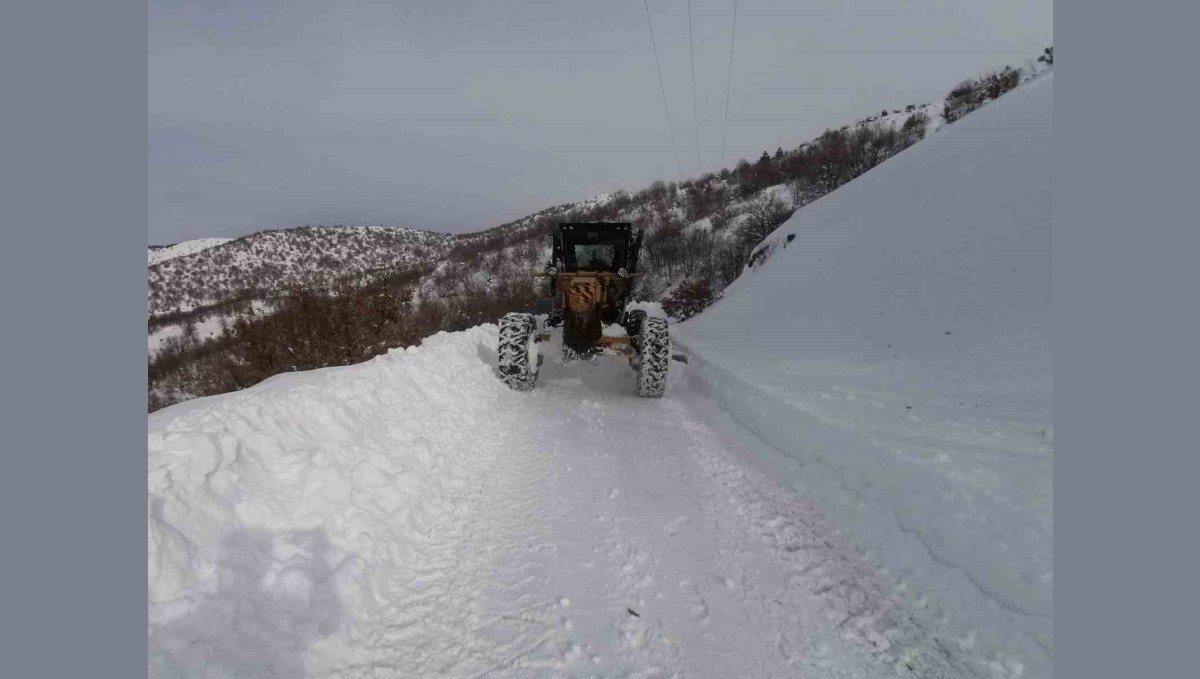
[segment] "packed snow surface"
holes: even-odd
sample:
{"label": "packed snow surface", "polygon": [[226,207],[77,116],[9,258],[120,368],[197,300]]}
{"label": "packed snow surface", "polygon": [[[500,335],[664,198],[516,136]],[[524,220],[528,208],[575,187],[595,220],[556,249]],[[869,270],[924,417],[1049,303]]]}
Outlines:
{"label": "packed snow surface", "polygon": [[148,266],[152,266],[168,260],[193,254],[229,242],[232,238],[203,238],[183,242],[160,248],[148,248]]}
{"label": "packed snow surface", "polygon": [[757,433],[778,452],[763,463],[800,496],[816,500],[855,544],[906,586],[924,593],[980,646],[990,648],[1032,676],[1049,675],[1052,658],[1053,567],[1052,562],[1053,468],[1051,294],[1052,176],[1051,172],[1052,74],[1047,74],[975,112],[799,212],[766,240],[770,258],[735,282],[715,306],[672,331],[676,346],[687,350],[704,391],[741,424]]}
{"label": "packed snow surface", "polygon": [[155,412],[149,419],[149,676],[762,676],[983,676],[996,660],[975,655],[921,608],[896,595],[892,584],[839,537],[815,504],[794,496],[747,462],[763,447],[693,388],[687,366],[674,363],[666,399],[635,398],[633,371],[617,358],[543,364],[535,391],[521,395],[503,386],[495,371],[497,326],[487,325],[460,333],[444,334],[357,366],[283,375],[243,392],[191,401]]}
{"label": "packed snow surface", "polygon": [[437,336],[355,366],[281,375],[244,391],[182,403],[150,414],[148,430],[148,676],[258,677],[537,676],[660,677],[1024,677],[1049,675],[1052,652],[1049,161],[1051,81],[1048,75],[986,106],[802,211],[769,239],[773,255],[744,275],[717,305],[673,331],[673,346],[689,363],[672,362],[664,399],[636,399],[633,370],[614,356],[563,364],[552,340],[532,393],[511,392],[497,379],[495,324]]}

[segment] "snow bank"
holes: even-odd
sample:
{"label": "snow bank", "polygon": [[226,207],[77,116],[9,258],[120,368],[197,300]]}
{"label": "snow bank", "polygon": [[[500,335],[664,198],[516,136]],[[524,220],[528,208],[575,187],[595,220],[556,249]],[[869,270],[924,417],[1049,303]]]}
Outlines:
{"label": "snow bank", "polygon": [[1052,385],[1051,374],[1052,74],[1047,74],[947,127],[833,193],[803,208],[766,240],[767,258],[728,288],[723,299],[695,319],[672,329],[674,341],[691,354],[700,385],[720,406],[782,453],[779,459],[764,461],[798,490],[819,500],[842,529],[906,588],[928,598],[966,630],[966,639],[1000,650],[1013,672],[1047,676],[1052,659]]}
{"label": "snow bank", "polygon": [[627,333],[624,327],[616,323],[611,324],[604,324],[602,328],[602,335],[606,337],[626,337]]}
{"label": "snow bank", "polygon": [[487,445],[479,419],[507,391],[493,373],[496,326],[486,325],[463,332],[431,336],[418,348],[394,351],[360,365],[276,376],[246,391],[186,402],[151,414],[148,427],[148,597],[150,676],[194,675],[202,667],[208,676],[303,676],[310,645],[325,644],[319,656],[350,663],[396,643],[370,636],[385,632],[395,613],[388,605],[411,594],[438,563],[426,553],[435,519],[455,510],[454,498],[474,454]]}

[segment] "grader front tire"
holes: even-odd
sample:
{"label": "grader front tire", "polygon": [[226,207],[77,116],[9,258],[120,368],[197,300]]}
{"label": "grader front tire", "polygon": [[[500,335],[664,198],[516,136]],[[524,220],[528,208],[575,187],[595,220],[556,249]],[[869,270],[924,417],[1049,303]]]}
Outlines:
{"label": "grader front tire", "polygon": [[666,318],[645,318],[640,321],[640,341],[637,382],[637,395],[641,397],[654,398],[662,397],[665,391],[670,360],[670,343]]}
{"label": "grader front tire", "polygon": [[529,391],[533,389],[536,378],[536,358],[533,349],[536,325],[532,314],[516,313],[509,313],[501,319],[498,344],[499,370],[502,381],[512,389],[518,391]]}

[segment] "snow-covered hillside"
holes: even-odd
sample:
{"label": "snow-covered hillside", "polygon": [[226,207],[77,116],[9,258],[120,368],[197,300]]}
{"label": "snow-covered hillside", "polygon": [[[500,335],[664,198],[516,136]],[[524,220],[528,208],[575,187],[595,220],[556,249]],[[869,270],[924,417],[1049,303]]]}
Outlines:
{"label": "snow-covered hillside", "polygon": [[800,495],[818,500],[834,522],[904,586],[926,593],[982,646],[1003,649],[1033,675],[1048,674],[1052,655],[1053,572],[1052,547],[1053,471],[1051,281],[1053,76],[1049,73],[990,104],[800,211],[766,240],[770,257],[727,289],[724,299],[673,333],[692,356],[703,389],[741,424],[757,432],[777,450],[765,462]]}
{"label": "snow-covered hillside", "polygon": [[496,377],[496,326],[443,334],[355,366],[281,375],[246,390],[174,405],[150,415],[148,431],[149,676],[383,676],[1048,677],[1052,655],[1052,478],[1050,248],[1052,78],[1047,75],[973,113],[806,208],[769,238],[772,254],[741,277],[718,304],[672,332],[689,363],[672,362],[667,396],[659,401],[635,398],[632,371],[616,360],[560,364],[551,345],[533,393],[509,392]]}
{"label": "snow-covered hillside", "polygon": [[304,227],[279,231],[265,231],[152,264],[148,268],[148,303],[150,316],[225,303],[249,289],[262,299],[294,286],[322,290],[339,281],[348,279],[360,286],[369,280],[374,272],[435,260],[450,246],[453,236],[398,227],[369,226],[365,227]]}
{"label": "snow-covered hillside", "polygon": [[[222,310],[200,315],[192,321],[196,341],[216,340],[224,336],[227,326],[233,321],[238,311],[245,310],[261,315],[272,313],[271,303],[260,300],[252,300],[242,305]],[[152,360],[159,352],[169,349],[173,344],[182,340],[187,331],[188,323],[174,323],[159,326],[151,329],[148,335],[148,354]]]}
{"label": "snow-covered hillside", "polygon": [[181,242],[167,246],[152,246],[148,248],[148,266],[152,266],[174,258],[194,254],[203,250],[221,245],[232,240],[231,238],[203,238]]}

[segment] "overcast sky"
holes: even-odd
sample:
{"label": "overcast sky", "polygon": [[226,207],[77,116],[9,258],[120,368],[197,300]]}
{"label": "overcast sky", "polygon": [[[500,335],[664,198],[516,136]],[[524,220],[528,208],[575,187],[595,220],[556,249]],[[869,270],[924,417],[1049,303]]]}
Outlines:
{"label": "overcast sky", "polygon": [[[678,179],[643,0],[514,0],[401,2],[316,0],[197,2],[149,1],[149,243],[159,244],[309,224],[388,224],[450,232],[480,230],[547,207],[622,188],[636,190],[656,179]],[[963,78],[1006,64],[1019,65],[1052,43],[1052,0],[741,0],[738,7],[725,165],[809,140],[823,130],[892,108],[939,99]],[[687,0],[650,0],[649,6],[684,177],[719,169],[734,0],[692,0],[699,127],[693,112]]]}

